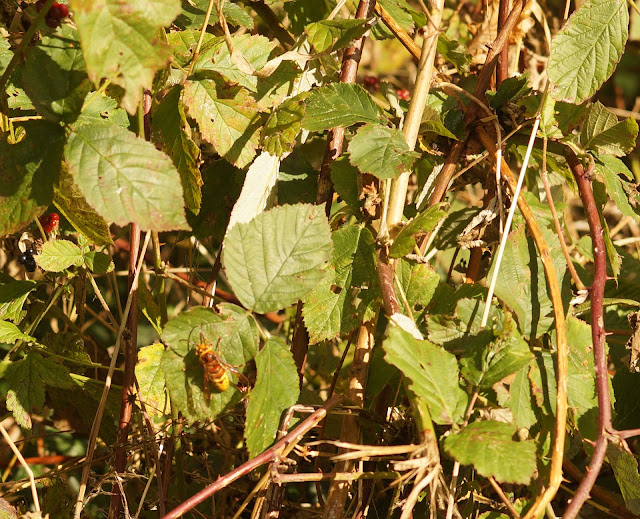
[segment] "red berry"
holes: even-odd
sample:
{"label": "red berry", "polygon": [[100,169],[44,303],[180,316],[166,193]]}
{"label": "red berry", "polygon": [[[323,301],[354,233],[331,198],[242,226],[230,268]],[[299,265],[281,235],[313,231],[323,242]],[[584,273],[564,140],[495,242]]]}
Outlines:
{"label": "red berry", "polygon": [[369,89],[379,90],[379,79],[373,76],[365,76],[363,80],[363,84]]}
{"label": "red berry", "polygon": [[52,11],[54,8],[56,9],[58,18],[64,18],[68,16],[69,14],[69,10],[67,5],[56,2],[55,1],[52,7]]}
{"label": "red berry", "polygon": [[56,213],[51,213],[46,215],[45,215],[40,218],[40,222],[45,232],[50,233],[59,226],[59,215]]}
{"label": "red berry", "polygon": [[399,89],[396,91],[399,99],[404,100],[408,100],[410,96],[410,92],[406,89]]}

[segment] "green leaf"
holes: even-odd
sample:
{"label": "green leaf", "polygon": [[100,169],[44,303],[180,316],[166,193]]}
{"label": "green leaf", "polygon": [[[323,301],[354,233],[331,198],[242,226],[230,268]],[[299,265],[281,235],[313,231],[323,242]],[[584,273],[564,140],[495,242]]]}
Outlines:
{"label": "green leaf", "polygon": [[369,20],[353,19],[342,19],[338,20],[322,20],[308,25],[305,29],[309,42],[313,47],[317,53],[332,52],[344,48],[352,41],[361,37],[369,28]]}
{"label": "green leaf", "polygon": [[536,448],[533,440],[519,441],[513,441],[514,427],[508,424],[494,421],[481,421],[472,423],[459,432],[448,436],[444,442],[444,448],[451,456],[463,465],[473,465],[480,475],[487,477],[493,476],[500,483],[529,484],[536,467]]}
{"label": "green leaf", "polygon": [[77,31],[69,24],[64,23],[55,33],[44,34],[38,45],[29,48],[23,74],[24,87],[37,110],[47,119],[57,122],[61,120],[67,123],[73,122],[79,115],[85,97],[91,88],[91,84],[86,73],[83,56],[78,39]]}
{"label": "green leaf", "polygon": [[390,258],[399,258],[411,253],[419,237],[433,230],[440,220],[448,214],[442,210],[442,203],[431,207],[418,215],[402,228],[398,234],[394,239],[389,251]]}
{"label": "green leaf", "polygon": [[159,306],[156,301],[144,282],[139,282],[138,289],[139,307],[141,312],[145,316],[156,332],[160,335],[162,334],[162,319]]}
{"label": "green leaf", "polygon": [[533,410],[531,398],[531,390],[528,375],[529,369],[529,365],[525,365],[517,371],[511,384],[509,391],[510,395],[507,406],[511,409],[515,425],[519,428],[528,429],[537,422],[537,418]]}
{"label": "green leaf", "polygon": [[621,156],[625,155],[634,149],[638,133],[638,123],[631,117],[623,121],[619,122],[616,116],[600,103],[596,102],[590,106],[587,111],[580,136],[580,143],[585,150],[592,150],[599,154]]}
{"label": "green leaf", "polygon": [[[543,267],[532,238],[526,236],[524,226],[518,224],[512,231],[506,246],[495,289],[495,294],[513,310],[517,318],[520,330],[526,338],[536,338],[547,332],[553,326],[554,320]],[[547,227],[542,227],[542,233],[551,250],[551,255],[563,293],[563,299],[568,299],[569,294],[568,279],[565,279],[566,263],[556,236]],[[491,278],[495,262],[487,277]]]}
{"label": "green leaf", "polygon": [[255,357],[257,372],[257,378],[247,409],[245,435],[248,450],[251,458],[255,457],[267,448],[274,442],[283,411],[296,403],[299,396],[299,380],[296,366],[289,348],[284,342],[277,338],[272,337]]}
{"label": "green leaf", "polygon": [[333,249],[330,271],[333,275],[328,276],[325,281],[303,298],[303,315],[311,345],[324,340],[332,339],[339,335],[351,332],[363,321],[377,292],[371,287],[361,287],[365,283],[369,284],[371,279],[375,279],[375,251],[374,238],[369,230],[360,225],[350,225],[341,228],[332,233]]}
{"label": "green leaf", "polygon": [[451,62],[461,74],[466,74],[469,72],[472,59],[471,55],[465,46],[458,41],[454,41],[447,37],[445,33],[438,34],[437,51],[445,60]]}
{"label": "green leaf", "polygon": [[118,0],[71,0],[71,9],[74,13],[74,20],[77,26],[83,53],[90,79],[96,84],[102,79],[108,79],[113,84],[121,86],[125,91],[121,103],[123,108],[131,114],[135,113],[142,98],[143,89],[151,90],[155,73],[167,64],[171,55],[170,47],[158,37],[159,30],[172,22],[181,11],[180,0],[131,0],[124,3]]}
{"label": "green leaf", "polygon": [[23,124],[27,135],[16,144],[10,144],[5,137],[0,140],[0,209],[0,237],[20,230],[46,210],[53,198],[53,186],[57,179],[61,164],[64,133],[60,126],[44,121],[34,121]]}
{"label": "green leaf", "polygon": [[326,277],[326,266],[331,254],[331,237],[329,225],[323,207],[303,204],[282,206],[260,214],[249,223],[238,223],[228,231],[224,244],[223,264],[234,293],[245,307],[260,313],[278,310],[293,303],[307,294]]}
{"label": "green leaf", "polygon": [[109,255],[98,251],[90,251],[84,254],[84,262],[89,271],[95,274],[105,274],[114,270],[114,264]]}
{"label": "green leaf", "polygon": [[32,337],[28,335],[23,333],[16,325],[10,322],[6,321],[0,321],[0,343],[13,344],[19,340],[30,342],[34,342],[37,340]]}
{"label": "green leaf", "polygon": [[43,337],[41,341],[48,349],[56,354],[64,357],[66,361],[74,362],[83,364],[87,364],[92,362],[90,355],[86,352],[84,341],[80,333],[69,331],[65,332],[56,332],[58,333],[49,332]]}
{"label": "green leaf", "polygon": [[198,167],[200,155],[200,151],[197,145],[191,138],[191,130],[187,122],[181,99],[182,88],[179,84],[170,89],[162,100],[155,108],[153,112],[152,141],[170,156],[179,173],[185,197],[185,206],[195,214],[199,212],[201,204],[201,194],[202,178]]}
{"label": "green leaf", "polygon": [[306,107],[305,100],[308,95],[306,91],[294,97],[287,100],[273,110],[262,130],[262,140],[263,150],[275,156],[281,156],[292,151],[298,135],[301,129],[301,123],[304,116]]}
{"label": "green leaf", "polygon": [[518,331],[514,329],[515,323],[508,321],[510,326],[502,332],[498,339],[485,346],[475,347],[464,353],[460,362],[462,375],[471,383],[481,388],[489,388],[528,364],[534,357],[530,350],[528,345],[522,338]]}
{"label": "green leaf", "polygon": [[61,388],[68,388],[74,385],[67,369],[63,366],[35,352],[30,352],[24,358],[10,364],[6,369],[4,376],[8,388],[6,403],[8,410],[12,411],[15,419],[23,427],[31,429],[31,419],[29,415],[32,411],[41,409],[45,401],[45,387],[49,386]]}
{"label": "green leaf", "polygon": [[401,131],[378,124],[368,124],[358,129],[348,146],[350,163],[355,166],[363,173],[369,173],[381,179],[395,178],[409,169],[420,154],[409,150],[404,136]]}
{"label": "green leaf", "polygon": [[207,79],[199,75],[197,79],[185,81],[184,94],[184,101],[189,111],[190,116],[197,121],[203,138],[212,145],[221,156],[234,165],[241,168],[246,166],[254,159],[255,151],[259,144],[259,130],[260,126],[259,109],[255,101],[244,88],[226,85],[218,79]]}
{"label": "green leaf", "polygon": [[56,239],[44,243],[39,254],[34,256],[35,260],[39,267],[46,271],[55,272],[60,272],[72,266],[81,266],[84,262],[84,257],[82,251],[77,245],[70,241],[62,239]]}
{"label": "green leaf", "polygon": [[351,165],[346,156],[342,156],[331,163],[331,178],[336,192],[354,211],[358,211],[362,203],[359,198],[358,178],[360,174],[357,168]]}
{"label": "green leaf", "polygon": [[[208,5],[210,0],[183,0],[183,9],[182,13],[174,22],[176,26],[182,29],[189,28],[196,28],[199,33],[203,25]],[[254,25],[252,18],[243,10],[241,6],[229,2],[225,2],[222,10],[227,22],[236,25],[240,25],[249,29],[253,29]],[[214,3],[211,15],[209,22],[209,26],[216,25],[218,18],[218,13],[216,4]],[[181,34],[187,31],[180,31],[172,34]]]}
{"label": "green leaf", "polygon": [[87,124],[76,128],[70,135],[65,150],[68,165],[75,182],[88,202],[104,218],[122,226],[132,222],[137,223],[144,230],[164,231],[188,228],[184,215],[179,175],[169,158],[150,143],[137,137],[133,133],[114,125]]}
{"label": "green leaf", "polygon": [[86,237],[93,243],[100,246],[106,246],[113,245],[113,243],[107,222],[90,206],[74,182],[66,167],[63,166],[58,182],[54,187],[54,198],[53,202],[56,207],[78,232],[82,233]]}
{"label": "green leaf", "polygon": [[623,215],[633,218],[637,218],[638,216],[629,203],[628,197],[623,185],[629,183],[618,176],[621,173],[626,175],[629,171],[625,164],[620,159],[605,155],[598,158],[598,160],[595,164],[595,170],[602,178],[605,184],[607,191]]}
{"label": "green leaf", "polygon": [[96,92],[91,92],[85,97],[83,108],[77,120],[73,123],[72,127],[77,128],[84,124],[102,124],[106,125],[115,124],[124,128],[128,128],[130,123],[128,115],[125,110],[118,108],[117,102],[103,92],[98,91]]}
{"label": "green leaf", "polygon": [[408,333],[397,327],[391,327],[388,338],[383,342],[383,348],[386,352],[385,360],[399,369],[411,382],[410,388],[416,395],[427,403],[433,421],[439,425],[462,423],[468,400],[468,395],[462,390],[458,384],[459,377],[457,360],[454,355],[427,341],[417,340]]}
{"label": "green leaf", "polygon": [[[590,412],[594,413],[598,406],[594,375],[595,371],[593,353],[591,328],[588,324],[570,315],[566,323],[566,336],[569,347],[568,364],[568,405],[575,418],[576,422],[580,425],[578,420],[586,414]],[[592,422],[592,431],[596,434],[595,422]],[[590,437],[586,432],[581,430],[584,437]]]}
{"label": "green leaf", "polygon": [[627,509],[634,515],[640,515],[640,475],[638,471],[638,460],[632,455],[612,443],[607,446],[607,458],[612,467],[615,478],[619,486]]}
{"label": "green leaf", "polygon": [[138,352],[138,361],[135,368],[136,378],[139,384],[140,390],[140,396],[146,407],[147,414],[159,416],[164,414],[166,405],[165,380],[165,375],[162,369],[161,364],[164,351],[164,345],[160,343],[140,348]]}
{"label": "green leaf", "polygon": [[380,110],[365,90],[360,85],[341,83],[330,83],[332,84],[311,91],[307,102],[306,113],[302,124],[303,128],[312,131],[320,131],[340,126],[347,127],[360,122],[376,123],[380,121]]}
{"label": "green leaf", "polygon": [[429,105],[426,105],[425,107],[420,126],[420,133],[425,133],[429,132],[434,133],[437,135],[453,139],[458,140],[456,136],[445,126],[440,114],[436,109]]}
{"label": "green leaf", "polygon": [[4,320],[9,320],[15,323],[20,322],[24,316],[22,308],[29,294],[37,288],[37,283],[30,280],[11,281],[0,286],[0,318]]}
{"label": "green leaf", "polygon": [[226,370],[232,384],[226,391],[220,392],[209,382],[209,401],[206,399],[202,364],[195,353],[196,344],[201,341],[201,332],[204,340],[210,344],[215,352],[223,362],[241,371],[244,365],[256,355],[258,343],[258,331],[254,320],[246,311],[234,305],[222,303],[220,316],[208,308],[196,307],[167,322],[162,334],[162,340],[168,346],[163,354],[160,368],[164,371],[166,385],[173,403],[190,422],[215,419],[222,412],[242,397],[236,386],[236,375]]}
{"label": "green leaf", "polygon": [[421,320],[416,314],[421,310],[426,313],[426,307],[429,305],[439,283],[440,277],[437,273],[430,265],[422,263],[418,263],[404,259],[402,259],[396,263],[396,282],[402,289],[407,301],[413,312],[416,323]]}
{"label": "green leaf", "polygon": [[556,90],[552,92],[555,98],[579,104],[592,96],[611,75],[623,52],[628,36],[629,15],[626,0],[587,0],[572,14],[567,23],[553,38],[549,60],[548,75]]}

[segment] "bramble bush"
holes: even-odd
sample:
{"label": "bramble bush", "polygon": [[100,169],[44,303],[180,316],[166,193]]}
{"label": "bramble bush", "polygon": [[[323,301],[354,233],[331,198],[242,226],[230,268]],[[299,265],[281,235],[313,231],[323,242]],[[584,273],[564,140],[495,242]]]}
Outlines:
{"label": "bramble bush", "polygon": [[0,396],[1,517],[320,517],[565,518],[640,515],[640,475],[638,471],[640,316],[640,155],[638,151],[640,12],[632,0],[589,0],[566,6],[557,0],[462,2],[407,0],[73,0],[1,1],[0,82],[0,266]]}

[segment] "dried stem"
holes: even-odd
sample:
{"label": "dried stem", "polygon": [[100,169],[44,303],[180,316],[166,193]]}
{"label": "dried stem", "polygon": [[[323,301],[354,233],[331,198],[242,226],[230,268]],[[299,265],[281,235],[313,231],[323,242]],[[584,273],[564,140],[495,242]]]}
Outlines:
{"label": "dried stem", "polygon": [[4,427],[0,424],[0,432],[27,474],[29,479],[34,505],[36,512],[40,512],[40,505],[33,472],[17,447]]}
{"label": "dried stem", "polygon": [[335,395],[320,408],[307,418],[281,440],[258,456],[250,460],[231,472],[218,478],[215,482],[196,494],[168,513],[161,519],[175,519],[181,516],[218,491],[226,487],[241,477],[261,466],[272,461],[286,450],[299,442],[303,436],[327,415],[328,411],[340,404],[343,399],[341,395]]}
{"label": "dried stem", "polygon": [[521,519],[519,514],[511,502],[504,493],[502,489],[496,481],[491,475],[488,479],[494,490],[498,495],[509,511],[509,512],[514,519]]}
{"label": "dried stem", "polygon": [[416,44],[412,38],[380,4],[376,3],[375,8],[376,14],[381,17],[381,18],[385,24],[396,37],[413,56],[417,60],[419,60],[421,55],[421,48]]}
{"label": "dried stem", "polygon": [[[508,42],[506,43],[498,56],[498,62],[496,72],[496,90],[500,86],[503,81],[509,77],[508,60],[508,53],[509,47]],[[500,31],[504,26],[508,16],[510,0],[500,0],[498,18],[498,31]]]}
{"label": "dried stem", "polygon": [[[527,513],[525,519],[537,518],[544,510],[556,494],[562,480],[562,464],[564,453],[564,441],[566,433],[567,397],[568,353],[565,317],[560,288],[550,251],[535,217],[523,197],[518,197],[518,206],[530,231],[540,255],[547,282],[554,315],[557,340],[557,381],[556,416],[551,464],[549,485]],[[483,145],[491,153],[495,160],[497,150],[493,141],[482,127],[477,127],[477,134]],[[515,192],[516,180],[507,163],[502,158],[502,175],[507,181],[512,193]]]}
{"label": "dried stem", "polygon": [[[83,503],[92,460],[96,445],[97,437],[104,412],[109,391],[111,387],[113,375],[119,352],[123,334],[127,323],[132,304],[133,292],[134,291],[130,290],[125,308],[123,313],[125,317],[120,325],[114,348],[110,365],[105,381],[104,388],[92,426],[87,447],[86,464],[84,468],[76,502],[74,514],[74,519],[79,519],[83,507]],[[132,289],[137,289],[138,280],[141,268],[144,261],[144,257],[150,238],[150,232],[147,231],[133,280]]]}
{"label": "dried stem", "polygon": [[[369,367],[373,345],[373,335],[374,321],[359,326],[352,365],[349,371],[349,385],[347,396],[350,403],[360,408],[364,407],[364,391],[368,377]],[[331,484],[323,518],[328,519],[338,519],[342,517],[345,503],[349,492],[350,482],[334,480]],[[344,417],[340,437],[341,441],[355,444],[360,442],[360,428],[357,416],[348,415]],[[353,467],[353,461],[345,460],[336,464],[335,472],[350,472]]]}
{"label": "dried stem", "polygon": [[215,0],[209,0],[209,2],[203,23],[198,41],[188,70],[187,77],[191,76],[197,59],[199,55],[209,22],[212,11],[214,6]]}
{"label": "dried stem", "polygon": [[[609,391],[603,310],[604,291],[606,280],[606,253],[603,230],[589,177],[590,171],[585,171],[577,156],[570,148],[565,147],[565,156],[576,181],[581,199],[587,216],[593,246],[594,266],[594,272],[593,283],[589,290],[591,303],[591,323],[598,402],[598,433],[593,452],[586,474],[564,514],[562,519],[574,519],[578,514],[597,478],[603,463],[608,442],[608,432],[612,429],[611,422],[611,407]],[[592,163],[590,169],[594,168]]]}

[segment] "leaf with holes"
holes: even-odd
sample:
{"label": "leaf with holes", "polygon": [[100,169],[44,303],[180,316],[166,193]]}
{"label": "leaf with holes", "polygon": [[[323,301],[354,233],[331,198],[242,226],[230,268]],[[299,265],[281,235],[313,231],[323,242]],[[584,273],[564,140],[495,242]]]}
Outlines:
{"label": "leaf with holes", "polygon": [[515,430],[513,426],[505,423],[493,421],[482,421],[472,423],[459,432],[448,436],[444,442],[444,448],[454,459],[464,465],[473,465],[480,475],[487,477],[493,477],[499,482],[505,483],[528,484],[536,468],[536,446],[533,440],[519,441],[512,440]]}
{"label": "leaf with holes", "polygon": [[260,214],[248,223],[237,223],[228,233],[224,242],[223,263],[230,283],[235,294],[244,306],[259,313],[264,313],[281,309],[295,302],[306,295],[325,278],[332,248],[330,228],[323,207],[303,204],[281,206]]}
{"label": "leaf with holes", "polygon": [[114,125],[88,124],[76,128],[70,135],[65,150],[67,163],[74,180],[89,204],[104,218],[122,226],[135,222],[144,230],[166,231],[188,228],[185,218],[179,174],[169,158],[150,143],[135,136],[132,132]]}
{"label": "leaf with holes", "polygon": [[185,82],[184,93],[184,101],[189,111],[189,115],[197,121],[203,138],[212,145],[221,156],[234,165],[240,168],[247,166],[254,158],[256,149],[259,145],[259,133],[260,125],[259,108],[246,89],[240,87],[225,85],[217,73],[210,73],[205,76],[201,74]]}

